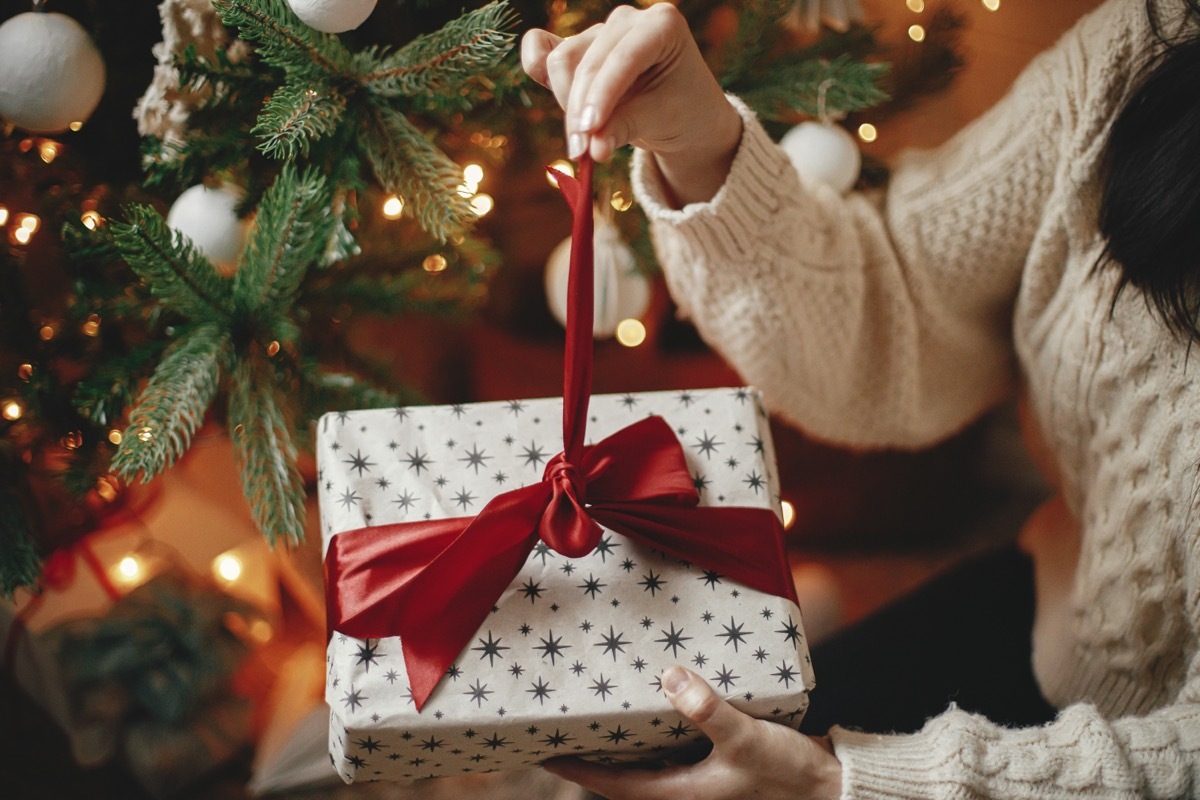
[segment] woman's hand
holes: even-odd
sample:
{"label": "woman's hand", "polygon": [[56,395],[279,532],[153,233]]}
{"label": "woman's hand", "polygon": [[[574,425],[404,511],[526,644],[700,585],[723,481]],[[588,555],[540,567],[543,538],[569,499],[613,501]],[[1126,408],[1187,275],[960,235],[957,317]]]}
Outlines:
{"label": "woman's hand", "polygon": [[706,800],[720,798],[747,798],[801,800],[805,798],[837,799],[841,791],[841,766],[826,741],[807,737],[789,728],[744,715],[720,698],[702,678],[681,667],[670,667],[662,676],[663,689],[673,706],[713,742],[712,752],[700,763],[657,770],[605,767],[573,759],[558,759],[545,764],[547,770],[612,800],[655,800],[659,798]]}
{"label": "woman's hand", "polygon": [[531,77],[551,90],[564,110],[569,156],[575,159],[587,152],[597,161],[606,161],[616,148],[629,143],[653,153],[679,204],[708,200],[722,186],[741,138],[742,122],[705,63],[681,13],[670,3],[659,3],[642,10],[619,5],[605,21],[565,40],[539,28],[528,32],[522,40],[522,66]]}

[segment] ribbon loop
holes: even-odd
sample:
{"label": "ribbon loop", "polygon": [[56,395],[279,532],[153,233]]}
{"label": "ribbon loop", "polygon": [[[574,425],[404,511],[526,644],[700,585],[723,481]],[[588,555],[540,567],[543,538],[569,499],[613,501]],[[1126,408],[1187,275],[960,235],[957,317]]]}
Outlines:
{"label": "ribbon loop", "polygon": [[602,535],[602,530],[586,511],[586,483],[576,466],[567,460],[565,453],[558,453],[547,465],[542,480],[551,486],[552,495],[538,526],[538,536],[552,549],[568,558],[579,558],[592,552]]}

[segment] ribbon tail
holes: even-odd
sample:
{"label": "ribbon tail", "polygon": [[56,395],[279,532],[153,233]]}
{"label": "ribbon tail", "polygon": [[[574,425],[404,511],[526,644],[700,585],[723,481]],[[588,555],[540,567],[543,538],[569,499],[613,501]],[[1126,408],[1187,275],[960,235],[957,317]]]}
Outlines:
{"label": "ribbon tail", "polygon": [[778,517],[770,509],[741,507],[672,507],[641,503],[606,502],[589,508],[592,517],[603,525],[675,557],[719,573],[759,591],[788,599],[799,604],[783,545],[783,529]]}

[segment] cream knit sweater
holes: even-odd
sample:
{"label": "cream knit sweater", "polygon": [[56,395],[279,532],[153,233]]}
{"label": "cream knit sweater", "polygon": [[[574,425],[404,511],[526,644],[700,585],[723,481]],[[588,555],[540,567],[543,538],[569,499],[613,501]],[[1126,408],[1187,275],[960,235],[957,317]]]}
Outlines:
{"label": "cream knit sweater", "polygon": [[633,177],[639,200],[649,215],[670,291],[709,343],[764,392],[776,412],[819,438],[860,447],[921,447],[959,430],[1024,382],[1035,420],[1056,456],[1064,497],[1081,537],[1078,564],[1062,569],[1064,590],[1039,595],[1037,676],[1048,698],[1064,710],[1045,728],[1010,730],[952,708],[912,735],[880,735],[833,729],[833,740],[844,770],[844,797],[1200,797],[1200,445],[1200,359],[1151,316],[1143,299],[1130,289],[1111,307],[1116,270],[1091,273],[1102,244],[1096,229],[1099,158],[1108,128],[1135,79],[1134,67],[1153,42],[1142,0],[1109,0],[1031,64],[1004,100],[941,148],[900,158],[885,197],[840,196],[823,186],[803,184],[745,107],[743,140],[725,185],[710,202],[671,209],[652,158],[636,154]]}

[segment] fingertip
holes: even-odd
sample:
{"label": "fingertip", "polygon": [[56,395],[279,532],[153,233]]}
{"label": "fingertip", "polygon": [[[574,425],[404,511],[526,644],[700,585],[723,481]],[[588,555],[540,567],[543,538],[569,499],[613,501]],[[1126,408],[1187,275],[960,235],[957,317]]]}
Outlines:
{"label": "fingertip", "polygon": [[590,154],[595,162],[600,163],[604,163],[611,159],[616,149],[615,140],[610,136],[594,136],[591,140]]}
{"label": "fingertip", "polygon": [[546,57],[564,40],[546,30],[534,28],[526,32],[522,38],[520,49],[522,67],[533,80],[549,89],[549,80],[546,65]]}

